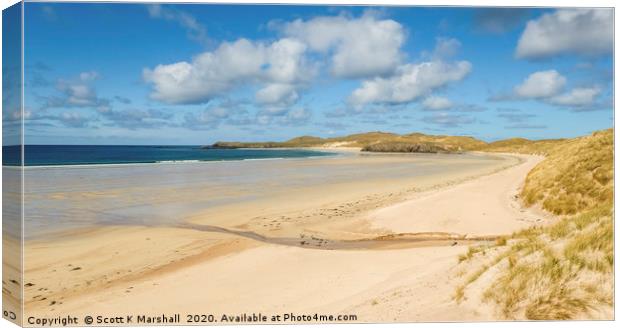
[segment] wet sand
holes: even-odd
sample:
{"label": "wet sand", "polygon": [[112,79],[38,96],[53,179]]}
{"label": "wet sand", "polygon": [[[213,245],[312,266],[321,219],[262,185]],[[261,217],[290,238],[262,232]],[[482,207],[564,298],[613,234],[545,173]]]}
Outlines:
{"label": "wet sand", "polygon": [[[492,318],[459,306],[451,298],[454,291],[450,277],[460,255],[470,243],[492,242],[496,235],[544,220],[535,213],[520,209],[513,196],[527,173],[541,158],[506,155],[353,155],[330,158],[255,162],[211,168],[189,165],[182,167],[172,165],[165,168],[166,174],[175,173],[173,182],[156,167],[109,168],[95,174],[59,169],[40,185],[31,185],[27,195],[64,211],[62,204],[72,204],[71,212],[88,214],[88,220],[74,218],[68,223],[78,223],[71,229],[43,229],[44,223],[35,217],[25,225],[45,233],[31,233],[25,244],[25,288],[26,312],[38,315],[109,313],[118,314],[204,313],[205,309],[214,314],[252,312],[307,312],[356,314],[361,322]],[[444,219],[453,203],[452,213],[461,213],[456,223]],[[483,216],[484,211],[473,211],[461,204],[492,211],[493,218]],[[150,211],[154,219],[144,216],[151,202],[155,202]],[[442,211],[433,211],[434,204],[441,204]]]}

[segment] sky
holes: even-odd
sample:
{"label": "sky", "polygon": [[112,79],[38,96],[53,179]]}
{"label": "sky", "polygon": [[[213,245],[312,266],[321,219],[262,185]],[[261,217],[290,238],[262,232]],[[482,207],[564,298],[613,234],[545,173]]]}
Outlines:
{"label": "sky", "polygon": [[[458,135],[467,135],[489,141],[518,136],[533,139],[574,137],[613,126],[613,11],[609,9],[390,7],[179,4],[175,5],[43,3],[26,3],[24,11],[24,96],[25,143],[30,144],[164,144],[201,145],[221,141],[279,141],[302,135],[329,137],[372,131]],[[3,115],[6,125],[20,117],[5,109]]]}

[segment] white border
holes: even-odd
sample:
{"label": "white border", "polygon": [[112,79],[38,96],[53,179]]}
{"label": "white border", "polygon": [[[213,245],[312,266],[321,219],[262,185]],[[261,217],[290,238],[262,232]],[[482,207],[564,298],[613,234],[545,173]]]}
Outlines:
{"label": "white border", "polygon": [[[464,1],[452,0],[440,0],[436,1],[430,0],[356,0],[349,1],[339,0],[234,0],[181,0],[151,1],[123,0],[60,0],[56,1],[40,0],[26,0],[26,2],[101,2],[136,3],[188,3],[241,4],[305,4],[328,5],[366,5],[389,6],[452,6],[475,7],[579,7],[616,7],[615,2],[611,0],[593,0],[589,1],[579,0],[506,0],[502,1],[492,0],[468,0]],[[10,4],[19,2],[14,0],[9,0]]]}
{"label": "white border", "polygon": [[[507,0],[502,1],[494,0],[469,0],[465,1],[449,0],[434,1],[430,0],[356,0],[352,1],[334,0],[233,0],[223,1],[195,0],[139,1],[117,0],[100,1],[94,0],[68,0],[52,1],[30,0],[28,2],[88,2],[143,3],[147,2],[156,3],[205,3],[256,4],[285,4],[344,5],[370,5],[393,6],[456,6],[479,7],[491,6],[496,7],[610,7],[617,8],[614,0],[594,0],[588,1],[580,0]],[[433,323],[373,324],[373,327],[389,327],[414,325],[418,327],[493,327],[497,326],[508,327],[536,326],[541,327],[583,327],[585,322],[581,321],[553,322],[516,322],[494,322],[482,323],[478,322],[450,323]],[[614,25],[614,95],[620,91],[619,86],[615,84],[617,73],[615,64],[619,58],[617,43],[618,25]],[[321,325],[295,325],[295,327],[368,327],[364,324],[323,324]],[[610,326],[610,321],[589,321],[586,325],[594,327],[606,327]],[[0,8],[4,9],[20,1],[17,0],[5,0],[0,3]],[[614,133],[614,166],[617,162],[618,148]],[[0,320],[0,327],[17,327],[6,320]],[[617,122],[615,95],[614,97],[614,128]],[[616,205],[620,197],[614,193],[614,201]],[[279,327],[282,325],[261,325],[261,327]],[[620,257],[615,252],[615,263],[617,264]],[[615,292],[615,299],[618,299],[618,289],[616,285]],[[618,179],[616,174],[613,181],[618,186]],[[617,231],[615,228],[614,246],[616,242]],[[248,327],[246,326],[232,325],[228,327]],[[188,327],[186,326],[159,326],[163,327]],[[3,93],[0,88],[0,100]],[[3,131],[0,124],[0,136]],[[2,39],[0,32],[0,49]],[[2,21],[0,15],[0,27]],[[23,103],[23,91],[22,93],[22,105]],[[2,157],[0,152],[0,162]],[[0,243],[0,253],[2,248]]]}

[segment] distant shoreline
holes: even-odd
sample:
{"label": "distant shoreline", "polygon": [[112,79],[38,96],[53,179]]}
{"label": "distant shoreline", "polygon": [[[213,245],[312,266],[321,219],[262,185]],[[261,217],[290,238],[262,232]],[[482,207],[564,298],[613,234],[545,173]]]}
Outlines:
{"label": "distant shoreline", "polygon": [[143,147],[137,146],[37,146],[38,149],[32,149],[26,153],[25,165],[20,164],[20,153],[5,156],[3,167],[49,168],[64,167],[89,167],[141,165],[198,164],[202,163],[289,159],[323,157],[343,153],[334,150],[330,151],[315,149],[302,148],[258,149],[219,149],[209,150],[193,146],[189,147],[183,146],[158,147],[148,146]]}

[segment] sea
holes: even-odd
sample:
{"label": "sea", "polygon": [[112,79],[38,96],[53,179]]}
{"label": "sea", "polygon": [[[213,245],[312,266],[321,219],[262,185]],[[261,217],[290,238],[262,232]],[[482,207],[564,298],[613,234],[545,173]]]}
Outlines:
{"label": "sea", "polygon": [[[319,151],[299,149],[212,149],[199,146],[146,146],[138,145],[134,146],[114,145],[24,145],[24,166],[31,166],[94,165],[109,164],[167,163],[183,163],[215,161],[248,160],[301,158],[333,155],[333,153]],[[16,166],[21,165],[20,146],[3,146],[3,165]]]}
{"label": "sea", "polygon": [[[205,149],[195,146],[32,146],[26,146],[25,167],[3,165],[3,232],[15,237],[29,239],[62,237],[65,232],[102,226],[175,226],[198,216],[213,216],[238,210],[241,216],[260,215],[267,207],[281,204],[286,208],[288,200],[295,202],[316,202],[317,197],[329,201],[329,193],[345,192],[348,197],[362,197],[366,192],[393,191],[405,181],[412,185],[431,176],[443,176],[458,171],[479,170],[484,167],[497,167],[498,159],[488,155],[468,154],[402,154],[330,153],[301,149]],[[19,157],[19,147],[3,150]]]}

